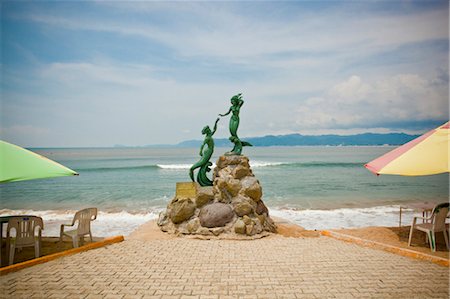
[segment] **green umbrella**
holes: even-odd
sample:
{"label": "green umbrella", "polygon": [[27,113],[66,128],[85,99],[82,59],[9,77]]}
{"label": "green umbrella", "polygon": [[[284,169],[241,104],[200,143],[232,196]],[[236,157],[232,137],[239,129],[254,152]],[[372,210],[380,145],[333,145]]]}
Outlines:
{"label": "green umbrella", "polygon": [[0,140],[0,183],[28,180],[43,178],[47,178],[63,176],[79,175],[76,172],[54,161],[30,151],[20,147]]}

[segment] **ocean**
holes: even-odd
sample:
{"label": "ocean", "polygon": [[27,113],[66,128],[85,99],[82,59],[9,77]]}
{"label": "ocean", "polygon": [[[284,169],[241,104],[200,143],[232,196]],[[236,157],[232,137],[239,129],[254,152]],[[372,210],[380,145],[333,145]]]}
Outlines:
{"label": "ocean", "polygon": [[[243,154],[249,157],[251,166],[263,189],[263,200],[268,207],[271,215],[288,219],[307,229],[349,228],[371,226],[398,226],[399,205],[416,202],[440,203],[449,201],[449,174],[418,177],[409,177],[385,175],[377,177],[362,166],[394,148],[389,146],[375,147],[340,147],[308,146],[304,147],[260,147],[244,148]],[[176,182],[189,182],[188,168],[199,160],[198,148],[55,148],[32,150],[79,172],[79,176],[36,180],[0,184],[0,215],[31,214],[43,217],[45,223],[44,236],[58,236],[60,223],[70,223],[75,211],[88,207],[97,207],[99,211],[98,218],[92,225],[93,235],[98,236],[127,235],[143,223],[156,218],[174,196]],[[211,162],[216,162],[218,157],[230,148],[216,148]],[[414,212],[407,209],[403,222],[409,225]]]}

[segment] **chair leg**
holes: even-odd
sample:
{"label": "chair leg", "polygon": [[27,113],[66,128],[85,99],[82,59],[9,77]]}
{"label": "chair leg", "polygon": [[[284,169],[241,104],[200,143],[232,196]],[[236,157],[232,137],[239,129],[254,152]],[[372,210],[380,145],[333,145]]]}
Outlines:
{"label": "chair leg", "polygon": [[449,250],[449,242],[446,229],[444,229],[443,233],[446,245],[447,250]]}
{"label": "chair leg", "polygon": [[414,228],[413,224],[410,229],[408,244],[408,246],[411,246],[412,237]]}
{"label": "chair leg", "polygon": [[64,225],[61,225],[60,229],[60,233],[59,244],[62,245],[63,243],[64,229]]}
{"label": "chair leg", "polygon": [[89,231],[90,241],[93,242],[92,233],[90,232]]}
{"label": "chair leg", "polygon": [[429,232],[429,237],[430,247],[433,253],[434,252],[436,251],[436,249],[435,235],[434,231],[429,231],[428,234]]}
{"label": "chair leg", "polygon": [[8,265],[12,265],[14,262],[15,246],[15,244],[13,243],[11,243],[9,249],[9,254]]}
{"label": "chair leg", "polygon": [[64,243],[63,239],[64,241],[63,236],[62,234],[59,239],[58,246],[59,250],[60,249],[64,248]]}
{"label": "chair leg", "polygon": [[76,236],[72,236],[73,247],[76,248],[80,247],[78,245],[78,238],[79,240],[78,236],[74,235]]}
{"label": "chair leg", "polygon": [[41,257],[40,256],[40,243],[37,239],[35,242],[34,249],[35,247],[35,258]]}

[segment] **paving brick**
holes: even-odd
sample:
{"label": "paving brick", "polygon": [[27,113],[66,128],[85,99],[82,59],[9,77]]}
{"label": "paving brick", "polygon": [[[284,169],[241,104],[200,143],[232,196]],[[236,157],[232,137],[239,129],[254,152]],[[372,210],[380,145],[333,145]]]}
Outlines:
{"label": "paving brick", "polygon": [[361,247],[325,237],[304,239],[275,237],[250,241],[227,241],[182,239],[145,241],[129,240],[106,247],[66,257],[0,277],[0,298],[169,298],[196,298],[200,299],[227,298],[405,298],[449,298],[449,272],[447,268],[424,261],[415,260],[385,252]]}

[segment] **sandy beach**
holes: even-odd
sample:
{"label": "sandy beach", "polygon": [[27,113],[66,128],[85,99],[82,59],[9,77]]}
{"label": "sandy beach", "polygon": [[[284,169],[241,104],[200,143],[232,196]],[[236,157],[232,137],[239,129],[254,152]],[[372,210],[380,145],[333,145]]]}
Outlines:
{"label": "sandy beach", "polygon": [[[41,249],[42,251],[41,256],[45,256],[73,248],[72,240],[64,239],[61,244],[58,237],[42,237],[42,244]],[[15,264],[30,260],[35,258],[34,247],[25,247],[20,250],[16,250],[14,258],[14,262]],[[6,248],[2,248],[2,267],[6,267]],[[98,237],[94,237],[92,242],[96,242],[101,240],[104,238]],[[86,238],[84,244],[89,244],[91,243],[88,238]],[[3,240],[3,246],[5,246],[7,240]]]}
{"label": "sandy beach", "polygon": [[[363,298],[448,298],[448,287],[449,273],[448,268],[425,261],[416,260],[375,249],[367,248],[322,236],[316,231],[308,231],[284,220],[276,219],[280,233],[256,240],[202,240],[175,236],[162,233],[154,221],[147,222],[132,233],[123,242],[65,257],[2,276],[0,280],[2,287],[1,298],[119,298]],[[368,228],[356,230],[345,230],[346,233],[361,237],[375,234],[381,239],[390,230],[383,228]],[[439,250],[439,254],[447,253]]]}
{"label": "sandy beach", "polygon": [[370,227],[355,229],[350,229],[332,230],[334,231],[363,239],[382,243],[401,248],[415,251],[447,259],[449,259],[449,252],[446,248],[444,239],[442,233],[436,234],[437,250],[436,252],[432,252],[429,246],[426,242],[424,233],[415,231],[413,235],[411,247],[407,245],[409,236],[410,226],[405,226],[403,227]]}

